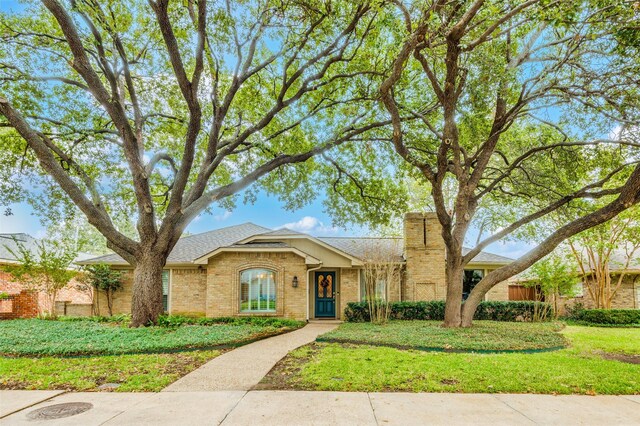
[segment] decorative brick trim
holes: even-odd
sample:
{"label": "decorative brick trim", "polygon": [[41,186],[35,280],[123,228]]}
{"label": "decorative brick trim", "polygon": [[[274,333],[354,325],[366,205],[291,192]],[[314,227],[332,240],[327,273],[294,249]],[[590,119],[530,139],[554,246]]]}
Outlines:
{"label": "decorative brick trim", "polygon": [[[234,271],[231,295],[231,304],[234,315],[247,316],[267,316],[271,315],[276,316],[283,316],[284,312],[284,285],[285,267],[267,259],[259,259],[245,262],[237,265]],[[276,285],[276,312],[240,312],[240,272],[249,269],[267,269],[276,273],[275,281]]]}

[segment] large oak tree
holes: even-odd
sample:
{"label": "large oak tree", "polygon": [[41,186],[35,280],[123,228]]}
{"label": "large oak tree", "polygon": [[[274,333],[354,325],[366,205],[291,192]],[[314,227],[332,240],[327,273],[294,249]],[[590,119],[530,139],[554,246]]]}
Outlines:
{"label": "large oak tree", "polygon": [[[606,221],[640,201],[640,162],[638,130],[640,121],[638,39],[639,5],[632,1],[590,1],[568,2],[548,0],[507,1],[503,0],[476,0],[393,2],[402,25],[391,35],[400,41],[395,61],[381,88],[382,100],[394,123],[391,141],[412,175],[429,188],[430,201],[442,226],[446,250],[446,326],[470,326],[476,307],[492,287],[528,268],[568,237]],[[538,246],[508,265],[486,274],[462,304],[463,268],[486,246],[511,237],[550,213],[579,199],[604,199],[604,205],[545,232]],[[481,222],[492,215],[500,219],[483,228],[494,233],[482,235],[469,251],[462,250],[470,230],[480,228]],[[402,116],[414,116],[417,120],[408,122]]]}
{"label": "large oak tree", "polygon": [[[24,11],[0,15],[0,125],[10,129],[0,133],[5,181],[0,187],[5,203],[26,197],[34,203],[71,200],[107,240],[108,246],[133,266],[132,326],[154,323],[162,310],[161,272],[168,255],[189,223],[214,203],[228,207],[235,196],[256,182],[294,206],[316,192],[308,186],[318,167],[304,162],[314,156],[337,151],[347,141],[358,141],[390,122],[380,118],[376,80],[383,70],[369,41],[376,12],[363,2],[270,1],[264,0],[242,2],[194,0],[182,1],[159,0],[128,2],[89,0],[29,2]],[[118,218],[135,221],[135,236],[118,228]]]}

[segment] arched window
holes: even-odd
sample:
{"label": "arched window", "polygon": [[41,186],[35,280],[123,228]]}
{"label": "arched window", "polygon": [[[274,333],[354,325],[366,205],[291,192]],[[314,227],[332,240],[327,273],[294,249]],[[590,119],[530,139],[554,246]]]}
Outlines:
{"label": "arched window", "polygon": [[259,268],[243,270],[240,274],[240,312],[276,312],[276,284],[275,280],[276,276],[275,272],[271,270]]}

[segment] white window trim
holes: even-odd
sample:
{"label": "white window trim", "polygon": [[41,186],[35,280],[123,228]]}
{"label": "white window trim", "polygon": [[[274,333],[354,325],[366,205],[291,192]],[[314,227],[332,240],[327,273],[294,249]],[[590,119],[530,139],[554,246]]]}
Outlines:
{"label": "white window trim", "polygon": [[[267,267],[250,267],[239,271],[239,284],[240,286],[238,294],[238,310],[239,314],[273,314],[277,313],[278,293],[278,271]],[[273,273],[273,284],[275,291],[275,297],[274,302],[275,308],[272,310],[242,310],[242,274],[247,271],[251,271],[252,270],[265,270]],[[251,300],[249,297],[249,306],[251,306]],[[249,296],[251,293],[249,290]],[[267,301],[268,306],[269,301]]]}
{"label": "white window trim", "polygon": [[168,279],[167,300],[167,306],[166,313],[169,314],[171,313],[171,301],[172,287],[173,275],[173,271],[172,267],[167,269],[163,269],[163,272],[168,270]]}

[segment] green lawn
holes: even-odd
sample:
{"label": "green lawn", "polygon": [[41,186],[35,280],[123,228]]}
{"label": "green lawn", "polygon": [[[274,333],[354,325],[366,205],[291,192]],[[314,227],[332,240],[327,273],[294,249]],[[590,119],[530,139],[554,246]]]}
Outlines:
{"label": "green lawn", "polygon": [[274,334],[289,329],[247,324],[241,325],[220,324],[214,325],[184,325],[177,327],[153,327],[131,328],[117,324],[88,321],[59,321],[32,319],[0,322],[0,355],[20,355],[35,356],[58,355],[107,355],[130,354],[150,352],[163,352],[196,348],[212,348],[217,346],[232,345]]}
{"label": "green lawn", "polygon": [[454,329],[441,327],[441,321],[391,321],[386,324],[380,325],[369,323],[344,323],[337,329],[321,336],[317,341],[344,343],[354,343],[390,346],[408,349],[426,349],[494,351],[530,350],[566,347],[566,341],[562,335],[557,333],[564,325],[560,323],[532,323],[510,322],[475,321],[473,328],[462,328]]}
{"label": "green lawn", "polygon": [[119,355],[73,358],[46,357],[42,358],[0,358],[0,389],[56,389],[82,391],[96,391],[100,385],[107,383],[116,383],[121,386],[114,390],[122,392],[143,391],[159,391],[174,381],[218,355],[220,351],[212,350],[165,354]]}
{"label": "green lawn", "polygon": [[117,323],[103,323],[90,320],[74,321],[33,320],[0,321],[0,353],[6,356],[0,356],[0,389],[40,389],[97,390],[100,385],[107,383],[119,383],[118,391],[158,391],[184,375],[220,354],[223,347],[237,345],[299,327],[302,323],[291,321],[264,321],[262,326],[258,318],[252,323],[201,325],[186,325],[167,327],[151,327],[132,329]]}
{"label": "green lawn", "polygon": [[[455,353],[406,350],[391,347],[333,343],[317,343],[300,348],[281,361],[263,381],[262,388],[350,391],[466,392],[500,393],[595,394],[640,394],[640,364],[635,364],[640,343],[640,329],[621,329],[570,326],[561,331],[570,343],[570,347],[558,351],[535,353]],[[343,324],[338,331],[343,327],[354,336],[355,331],[350,324]],[[432,329],[436,340],[442,336],[431,328],[424,328],[427,333]],[[482,326],[466,332],[482,334]],[[397,341],[397,337],[389,332],[389,341]],[[616,356],[623,360],[604,359],[608,356]],[[525,324],[536,330],[539,324]],[[422,337],[428,342],[432,335],[428,334]],[[411,329],[416,325],[406,324]]]}

